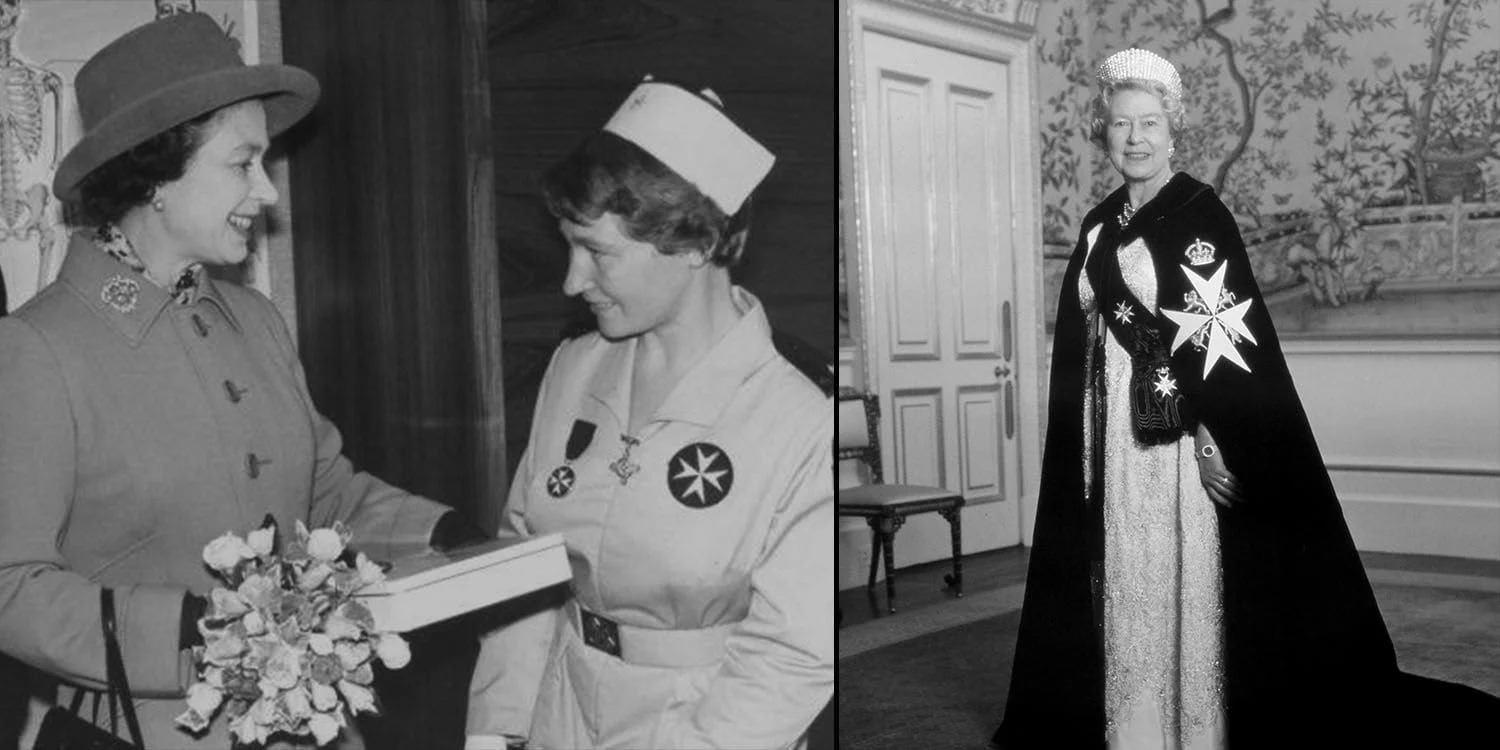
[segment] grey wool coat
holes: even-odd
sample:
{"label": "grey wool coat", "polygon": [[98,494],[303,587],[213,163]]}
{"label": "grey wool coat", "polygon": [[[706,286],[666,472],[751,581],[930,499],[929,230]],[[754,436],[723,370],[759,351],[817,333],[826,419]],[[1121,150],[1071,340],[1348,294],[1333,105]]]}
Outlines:
{"label": "grey wool coat", "polygon": [[185,304],[93,246],[92,231],[75,233],[59,278],[8,318],[0,318],[0,649],[46,676],[98,688],[106,674],[99,620],[98,587],[115,587],[123,655],[149,748],[227,748],[226,717],[219,717],[208,735],[197,739],[176,728],[172,720],[185,709],[184,692],[193,677],[188,653],[178,651],[180,610],[184,591],[207,594],[215,584],[200,556],[206,543],[228,530],[244,534],[271,512],[287,534],[299,519],[316,528],[340,519],[352,527],[357,548],[387,560],[402,547],[424,546],[445,506],[395,488],[354,468],[341,453],[341,434],[314,408],[289,331],[271,302],[253,290],[205,278]]}

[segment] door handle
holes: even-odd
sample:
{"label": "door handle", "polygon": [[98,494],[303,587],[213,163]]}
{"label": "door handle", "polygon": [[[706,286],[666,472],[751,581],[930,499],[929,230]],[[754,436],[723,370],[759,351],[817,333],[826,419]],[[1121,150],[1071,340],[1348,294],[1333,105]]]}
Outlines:
{"label": "door handle", "polygon": [[1010,368],[1005,364],[999,364],[994,369],[994,374],[996,378],[1000,378],[1010,374]]}

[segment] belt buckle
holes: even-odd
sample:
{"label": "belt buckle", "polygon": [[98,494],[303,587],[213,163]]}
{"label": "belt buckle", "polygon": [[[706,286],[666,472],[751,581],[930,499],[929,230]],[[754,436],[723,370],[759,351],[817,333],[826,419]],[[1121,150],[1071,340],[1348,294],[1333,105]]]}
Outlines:
{"label": "belt buckle", "polygon": [[580,617],[583,628],[584,642],[589,646],[618,658],[621,654],[618,624],[610,619],[594,614],[580,607]]}

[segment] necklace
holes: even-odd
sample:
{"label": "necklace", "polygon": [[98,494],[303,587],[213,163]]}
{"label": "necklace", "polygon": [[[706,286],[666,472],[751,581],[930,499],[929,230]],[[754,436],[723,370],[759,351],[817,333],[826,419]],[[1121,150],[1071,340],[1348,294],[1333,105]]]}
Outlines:
{"label": "necklace", "polygon": [[640,443],[639,439],[622,433],[620,437],[624,446],[621,456],[609,464],[610,469],[620,480],[622,485],[628,485],[629,478],[639,471],[640,466],[630,461],[630,453],[632,448]]}

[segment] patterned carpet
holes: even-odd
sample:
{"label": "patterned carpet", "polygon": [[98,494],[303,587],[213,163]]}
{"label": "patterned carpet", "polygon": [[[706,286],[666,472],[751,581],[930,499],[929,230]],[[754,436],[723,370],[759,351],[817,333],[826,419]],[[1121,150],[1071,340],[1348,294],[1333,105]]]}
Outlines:
{"label": "patterned carpet", "polygon": [[[1010,586],[921,610],[846,627],[839,631],[839,747],[845,750],[888,750],[892,748],[982,749],[997,725],[1005,702],[1024,587]],[[1500,577],[1373,569],[1368,570],[1404,671],[1467,684],[1500,696]]]}

